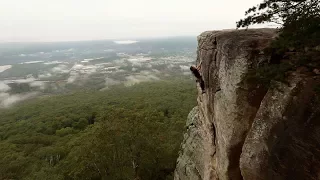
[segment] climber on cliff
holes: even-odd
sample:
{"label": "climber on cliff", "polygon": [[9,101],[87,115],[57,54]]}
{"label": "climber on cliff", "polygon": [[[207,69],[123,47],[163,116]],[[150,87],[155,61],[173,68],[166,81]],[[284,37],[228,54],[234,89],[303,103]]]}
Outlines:
{"label": "climber on cliff", "polygon": [[198,79],[195,81],[200,83],[201,90],[202,88],[202,93],[205,93],[205,86],[204,81],[200,73],[202,61],[197,67],[193,66],[190,67],[190,69],[194,76]]}

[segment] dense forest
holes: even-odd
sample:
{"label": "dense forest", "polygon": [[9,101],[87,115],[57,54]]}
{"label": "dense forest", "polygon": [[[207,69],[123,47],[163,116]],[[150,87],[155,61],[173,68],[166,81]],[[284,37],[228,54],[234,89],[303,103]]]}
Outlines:
{"label": "dense forest", "polygon": [[11,108],[0,111],[0,179],[97,179],[131,179],[173,179],[172,175],[174,170],[179,148],[183,137],[184,125],[189,111],[195,106],[196,90],[194,82],[190,80],[176,79],[175,80],[144,83],[129,87],[117,86],[105,91],[81,91],[70,94],[41,97],[15,106]]}

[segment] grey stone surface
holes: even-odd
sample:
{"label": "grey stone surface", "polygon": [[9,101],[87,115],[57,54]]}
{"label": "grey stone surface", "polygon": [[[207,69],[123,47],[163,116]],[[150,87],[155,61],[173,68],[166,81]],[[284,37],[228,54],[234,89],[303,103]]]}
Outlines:
{"label": "grey stone surface", "polygon": [[[315,148],[319,148],[317,126],[313,126],[310,130],[312,137],[308,138],[301,137],[308,127],[302,124],[309,124],[319,117],[317,112],[319,108],[315,108],[318,101],[313,102],[318,96],[312,89],[319,84],[319,78],[306,76],[301,74],[293,73],[288,80],[289,84],[276,82],[277,86],[268,89],[258,82],[248,82],[246,77],[250,70],[254,69],[262,63],[268,63],[269,57],[263,53],[263,49],[269,45],[271,41],[276,35],[275,30],[271,29],[253,29],[249,30],[239,30],[207,31],[198,36],[197,65],[202,61],[201,70],[207,91],[203,95],[198,85],[198,106],[191,111],[187,123],[187,129],[177,163],[175,174],[175,180],[206,180],[217,179],[224,180],[285,179],[292,174],[287,167],[292,167],[286,163],[293,161],[298,151],[289,148],[299,146],[292,139],[299,141],[304,140],[315,143],[315,147],[311,148],[308,143],[300,144],[313,158],[313,169],[318,172],[318,155],[314,155]],[[318,175],[311,175],[306,169],[305,165],[295,176],[318,177]],[[284,148],[291,153],[288,157],[281,154]],[[307,163],[306,158],[300,158],[300,164]],[[283,126],[283,122],[288,122],[289,115],[293,121]],[[286,144],[284,139],[289,139],[291,144]],[[297,130],[299,126],[304,126],[304,130]],[[300,103],[304,104],[303,108],[298,107]],[[292,135],[287,137],[286,131]],[[278,160],[279,156],[285,159]]]}

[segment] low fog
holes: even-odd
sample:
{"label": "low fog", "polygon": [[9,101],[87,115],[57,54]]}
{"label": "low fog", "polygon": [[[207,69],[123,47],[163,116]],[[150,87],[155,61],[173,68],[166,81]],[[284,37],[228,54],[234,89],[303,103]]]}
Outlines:
{"label": "low fog", "polygon": [[[149,82],[163,80],[171,76],[171,78],[182,75],[190,75],[189,68],[194,60],[195,49],[187,49],[187,54],[185,48],[173,53],[160,46],[160,51],[152,55],[152,51],[149,50],[148,53],[141,53],[146,50],[142,50],[138,44],[139,50],[134,53],[108,51],[102,50],[106,57],[101,55],[100,51],[95,55],[88,53],[84,58],[71,61],[49,60],[38,60],[26,61],[16,64],[0,66],[0,102],[0,108],[5,108],[10,107],[18,102],[38,96],[63,93],[82,90],[106,90],[116,85],[122,85],[129,87],[144,82]],[[51,52],[38,52],[29,54],[19,55],[19,57],[26,58],[32,55],[32,57],[43,57],[44,54],[49,57],[53,56],[58,50],[54,50]],[[130,48],[126,46],[137,43],[137,41],[129,40],[125,41],[114,41],[114,43],[126,48],[130,52],[133,47]],[[68,55],[71,53],[83,55],[83,51],[77,51],[73,48],[58,51]],[[112,60],[107,59],[111,56]],[[16,55],[11,56],[16,57]]]}

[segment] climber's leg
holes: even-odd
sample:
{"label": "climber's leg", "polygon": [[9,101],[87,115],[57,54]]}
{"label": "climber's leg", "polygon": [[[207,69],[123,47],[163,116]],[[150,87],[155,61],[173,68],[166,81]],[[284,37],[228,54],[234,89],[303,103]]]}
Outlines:
{"label": "climber's leg", "polygon": [[202,93],[205,93],[205,84],[203,79],[201,79],[203,78],[199,79],[200,83],[200,88],[201,86]]}

